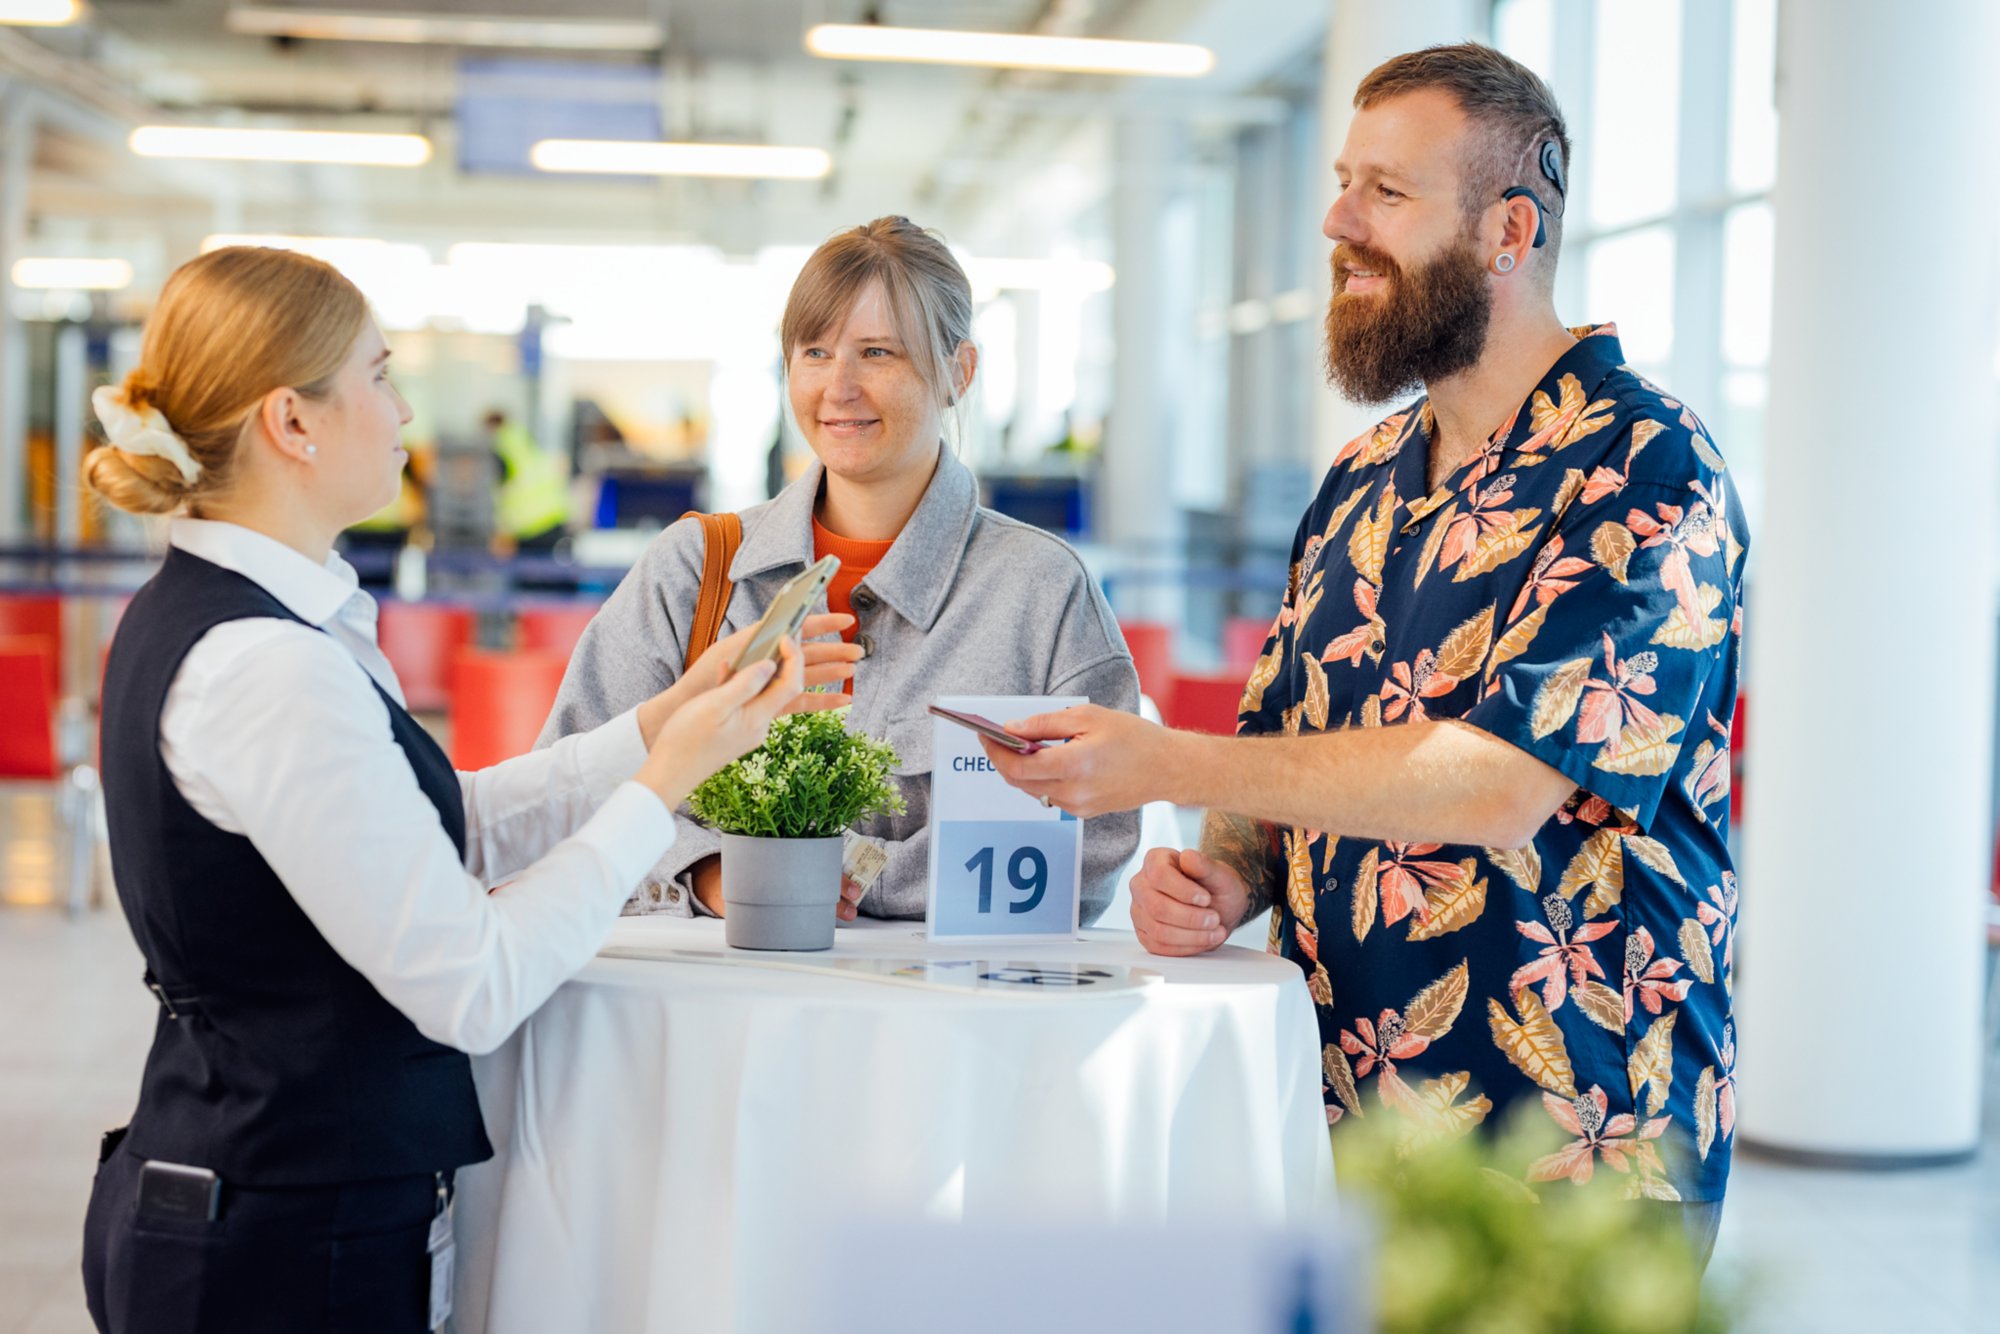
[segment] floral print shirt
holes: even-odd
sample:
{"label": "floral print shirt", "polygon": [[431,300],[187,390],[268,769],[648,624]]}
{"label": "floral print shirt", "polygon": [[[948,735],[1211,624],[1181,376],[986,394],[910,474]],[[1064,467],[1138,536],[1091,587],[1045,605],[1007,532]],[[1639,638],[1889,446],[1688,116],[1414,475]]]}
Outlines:
{"label": "floral print shirt", "polygon": [[1427,482],[1433,416],[1422,399],[1342,448],[1296,535],[1287,598],[1242,699],[1239,732],[1288,735],[1454,718],[1512,744],[1574,780],[1577,789],[1524,849],[1510,850],[1339,837],[1303,827],[1273,830],[1281,901],[1272,914],[1271,950],[1298,963],[1319,1006],[1328,1120],[1395,1110],[1425,1133],[1461,1132],[1520,1103],[1557,1124],[1568,1144],[1534,1164],[1531,1181],[1587,1180],[1601,1168],[1622,1173],[1633,1196],[1710,1202],[1724,1195],[1734,1120],[1732,993],[1737,887],[1727,845],[1730,731],[1737,686],[1746,526],[1726,467],[1694,413],[1627,367],[1613,325],[1573,330],[1578,339],[1483,449],[1433,489]]}

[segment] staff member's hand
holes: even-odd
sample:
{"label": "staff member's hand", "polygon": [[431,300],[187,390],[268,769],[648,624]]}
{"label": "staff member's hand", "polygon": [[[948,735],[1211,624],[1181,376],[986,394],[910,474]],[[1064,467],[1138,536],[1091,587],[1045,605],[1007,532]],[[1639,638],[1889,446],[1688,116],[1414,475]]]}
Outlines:
{"label": "staff member's hand", "polygon": [[803,657],[797,642],[787,639],[780,644],[778,661],[760,662],[730,676],[719,685],[685,699],[658,732],[649,749],[648,757],[635,778],[654,790],[669,808],[677,808],[697,785],[715,771],[761,744],[774,720],[803,688]]}
{"label": "staff member's hand", "polygon": [[1203,953],[1222,944],[1249,912],[1249,891],[1238,873],[1195,848],[1182,851],[1156,847],[1148,852],[1131,883],[1131,919],[1141,944],[1150,952],[1171,957]]}
{"label": "staff member's hand", "polygon": [[[638,707],[638,718],[644,742],[650,749],[659,731],[683,702],[720,684],[728,677],[731,665],[747,644],[755,624],[717,641],[676,682]],[[834,641],[802,644],[805,693],[797,694],[785,708],[784,713],[818,711],[842,707],[852,703],[852,694],[814,688],[838,683],[852,676],[863,650],[857,645]],[[800,633],[806,639],[837,634],[855,622],[848,614],[824,613],[806,618]]]}
{"label": "staff member's hand", "polygon": [[993,766],[1009,784],[1079,817],[1129,810],[1164,796],[1160,776],[1171,771],[1174,733],[1135,715],[1094,705],[1081,705],[1008,723],[1005,730],[1022,738],[1063,743],[1024,757],[982,736],[981,743]]}

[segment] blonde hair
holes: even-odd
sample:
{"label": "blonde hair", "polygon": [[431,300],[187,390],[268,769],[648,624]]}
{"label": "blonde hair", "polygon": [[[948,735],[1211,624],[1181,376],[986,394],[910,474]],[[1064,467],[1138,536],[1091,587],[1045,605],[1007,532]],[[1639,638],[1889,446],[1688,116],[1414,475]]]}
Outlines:
{"label": "blonde hair", "polygon": [[87,485],[119,509],[141,514],[164,514],[197,509],[202,501],[228,490],[244,431],[271,390],[289,387],[310,398],[323,398],[366,325],[369,307],[357,288],[329,264],[295,252],[257,247],[226,247],[190,260],[169,277],[143,335],[140,362],[125,379],[122,393],[132,410],[158,409],[200,468],[199,476],[189,484],[173,462],[156,456],[127,453],[111,443],[100,444],[87,455],[83,470]]}
{"label": "blonde hair", "polygon": [[969,279],[937,233],[892,214],[840,233],[823,243],[806,262],[791,290],[779,330],[785,363],[800,346],[822,337],[841,323],[870,283],[881,283],[896,334],[941,409],[958,400],[954,361],[960,348],[972,341],[973,300]]}

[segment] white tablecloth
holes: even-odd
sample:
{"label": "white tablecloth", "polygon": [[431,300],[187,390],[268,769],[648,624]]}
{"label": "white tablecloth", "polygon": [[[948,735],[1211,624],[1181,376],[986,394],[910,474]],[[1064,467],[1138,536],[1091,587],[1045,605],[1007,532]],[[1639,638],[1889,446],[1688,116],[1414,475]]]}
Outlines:
{"label": "white tablecloth", "polygon": [[[1088,931],[1079,943],[985,947],[927,945],[918,925],[867,923],[841,929],[833,955],[1102,962],[1156,968],[1165,981],[1117,994],[1003,995],[965,993],[737,963],[602,957],[592,962],[497,1052],[474,1063],[495,1159],[460,1173],[458,1326],[463,1332],[782,1331],[811,1296],[792,1291],[799,1250],[825,1244],[826,1229],[910,1218],[1133,1223],[1185,1220],[1293,1224],[1331,1207],[1332,1186],[1313,1005],[1295,965],[1234,947],[1188,961],[1152,958],[1126,932]],[[721,922],[654,917],[621,920],[609,948],[721,948]]]}

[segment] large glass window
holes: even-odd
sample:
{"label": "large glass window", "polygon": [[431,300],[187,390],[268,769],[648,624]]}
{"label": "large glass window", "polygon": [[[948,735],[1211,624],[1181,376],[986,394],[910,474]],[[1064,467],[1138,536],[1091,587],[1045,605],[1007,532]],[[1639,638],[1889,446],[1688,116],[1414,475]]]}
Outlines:
{"label": "large glass window", "polygon": [[1733,190],[1747,192],[1768,190],[1774,184],[1777,150],[1777,116],[1775,102],[1775,68],[1777,0],[1735,0],[1733,19],[1730,86],[1729,182]]}
{"label": "large glass window", "polygon": [[1772,206],[1766,201],[1756,201],[1732,209],[1725,219],[1722,282],[1723,317],[1722,340],[1724,363],[1733,368],[1760,368],[1769,360],[1771,340],[1774,221]]}
{"label": "large glass window", "polygon": [[1681,8],[1679,0],[1613,1],[1596,6],[1590,137],[1591,150],[1586,187],[1591,223],[1601,227],[1615,226],[1668,212],[1674,204],[1677,170]]}
{"label": "large glass window", "polygon": [[1495,44],[1547,80],[1555,80],[1555,0],[1499,0],[1494,11]]}
{"label": "large glass window", "polygon": [[1663,224],[1620,234],[1592,245],[1587,252],[1587,315],[1590,322],[1616,321],[1628,362],[1650,376],[1665,378],[1673,346],[1675,249],[1671,230]]}
{"label": "large glass window", "polygon": [[1696,408],[1724,450],[1753,523],[1757,516],[1771,337],[1773,230],[1769,196],[1778,163],[1775,88],[1777,0],[1495,0],[1492,23],[1495,44],[1547,77],[1563,103],[1578,151],[1558,289],[1559,314],[1571,322],[1615,320],[1630,363]]}

